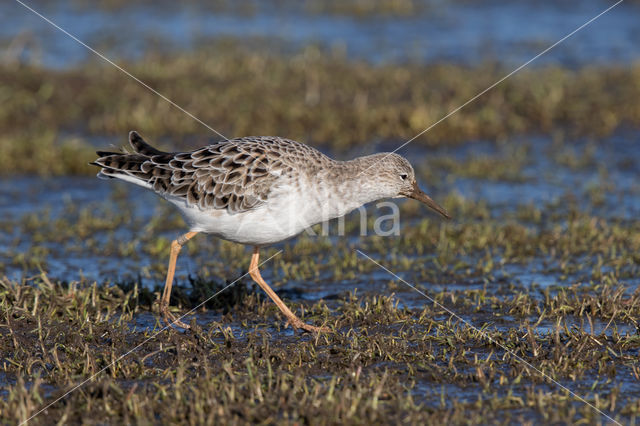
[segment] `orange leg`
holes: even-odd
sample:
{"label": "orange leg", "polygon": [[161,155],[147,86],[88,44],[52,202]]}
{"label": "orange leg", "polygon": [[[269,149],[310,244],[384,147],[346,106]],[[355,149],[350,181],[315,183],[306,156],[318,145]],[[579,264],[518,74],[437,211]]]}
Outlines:
{"label": "orange leg", "polygon": [[178,319],[168,310],[172,286],[175,270],[177,258],[180,251],[183,245],[197,234],[197,232],[189,232],[174,240],[171,244],[170,259],[163,294],[160,303],[160,311],[165,321],[169,325],[176,325],[180,327],[188,329],[190,327]]}
{"label": "orange leg", "polygon": [[259,248],[255,246],[249,269],[249,273],[252,279],[262,288],[278,307],[287,318],[288,319],[287,323],[291,325],[295,329],[301,328],[307,331],[316,333],[321,332],[329,332],[330,330],[325,327],[316,327],[305,323],[298,318],[285,304],[263,279],[258,269],[259,263]]}

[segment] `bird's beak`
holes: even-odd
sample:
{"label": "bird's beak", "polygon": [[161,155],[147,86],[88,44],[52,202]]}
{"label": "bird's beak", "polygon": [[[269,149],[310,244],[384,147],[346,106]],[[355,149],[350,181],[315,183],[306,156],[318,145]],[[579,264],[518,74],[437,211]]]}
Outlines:
{"label": "bird's beak", "polygon": [[414,182],[412,189],[409,193],[405,194],[408,197],[419,201],[423,203],[447,219],[451,219],[451,217],[447,211],[421,190],[418,186],[417,182]]}

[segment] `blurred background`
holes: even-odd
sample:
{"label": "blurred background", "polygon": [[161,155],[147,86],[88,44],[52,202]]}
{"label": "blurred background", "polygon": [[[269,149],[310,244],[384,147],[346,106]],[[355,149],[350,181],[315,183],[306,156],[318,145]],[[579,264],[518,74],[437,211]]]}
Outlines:
{"label": "blurred background", "polygon": [[[396,148],[613,4],[605,1],[447,1],[425,0],[325,1],[246,1],[128,2],[113,0],[91,1],[30,1],[28,5],[115,62],[225,136],[278,135],[306,142],[340,159]],[[126,145],[127,132],[134,129],[163,150],[194,149],[221,137],[157,96],[14,0],[1,3],[0,122],[0,272],[16,280],[45,271],[60,280],[96,280],[100,283],[139,278],[152,286],[161,281],[169,242],[184,226],[179,216],[149,193],[126,184],[96,180],[91,165],[94,150]],[[640,30],[637,24],[640,3],[626,0],[522,70],[407,145],[400,152],[412,159],[427,190],[454,212],[458,225],[481,220],[507,221],[538,231],[566,226],[571,215],[588,214],[603,220],[635,220],[640,209],[637,130],[640,123]],[[184,260],[181,275],[229,275],[224,255],[235,250],[204,238]],[[522,283],[557,283],[558,273],[520,265]],[[412,204],[403,205],[404,226],[418,226],[425,217],[435,227],[442,226]],[[458,262],[472,264],[486,253],[447,253]],[[489,256],[508,267],[509,259],[496,251]],[[364,244],[355,234],[343,244]]]}

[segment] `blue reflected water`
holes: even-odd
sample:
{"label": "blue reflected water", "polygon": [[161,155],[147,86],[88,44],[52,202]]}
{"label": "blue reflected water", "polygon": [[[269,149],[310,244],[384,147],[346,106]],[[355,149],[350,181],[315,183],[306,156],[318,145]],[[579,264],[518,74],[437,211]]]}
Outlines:
{"label": "blue reflected water", "polygon": [[[450,61],[471,64],[487,61],[497,61],[511,65],[523,63],[603,11],[614,3],[597,0],[578,2],[529,1],[511,2],[485,0],[472,2],[434,0],[414,16],[382,16],[360,17],[314,13],[303,10],[304,6],[284,7],[275,2],[258,3],[247,13],[220,11],[196,2],[177,5],[163,3],[152,9],[147,4],[122,6],[111,10],[80,6],[74,2],[54,2],[32,1],[27,3],[82,40],[118,59],[136,57],[146,52],[189,48],[212,39],[230,37],[242,39],[261,38],[281,40],[295,48],[315,43],[345,51],[348,57],[377,62],[417,61],[422,62]],[[640,58],[640,28],[637,24],[640,4],[624,2],[538,60],[537,64],[556,63],[571,66],[590,64],[630,63]],[[33,58],[51,67],[68,67],[92,55],[84,48],[17,3],[10,1],[0,4],[0,36],[3,45],[13,47],[5,57]]]}

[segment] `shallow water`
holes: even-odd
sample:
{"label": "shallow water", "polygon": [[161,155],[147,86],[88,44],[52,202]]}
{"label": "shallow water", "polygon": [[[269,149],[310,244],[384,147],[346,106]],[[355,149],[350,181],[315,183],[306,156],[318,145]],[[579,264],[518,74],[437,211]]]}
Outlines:
{"label": "shallow water", "polygon": [[[306,12],[302,7],[278,7],[278,2],[254,5],[248,13],[220,10],[194,2],[188,2],[177,7],[169,3],[159,3],[152,13],[147,6],[122,6],[110,9],[84,7],[74,2],[27,2],[78,38],[109,54],[114,59],[139,56],[144,52],[189,48],[206,40],[228,37],[243,39],[258,38],[273,39],[266,45],[277,45],[274,40],[281,40],[295,48],[312,42],[346,51],[347,55],[375,62],[404,61],[434,62],[443,60],[471,64],[493,60],[512,65],[522,64],[605,9],[613,2],[592,0],[575,3],[546,1],[502,2],[484,0],[479,2],[443,1],[424,2],[427,6],[420,13],[399,17],[381,15],[365,19],[355,16]],[[640,5],[626,1],[538,60],[536,64],[553,63],[571,66],[633,62],[640,58],[640,32],[636,23]],[[5,2],[0,5],[1,26],[0,39],[12,40],[19,34],[26,35],[28,48],[20,54],[8,52],[7,56],[31,58],[55,68],[70,66],[89,57],[88,51],[15,2]],[[19,52],[22,42],[18,40],[13,45]]]}

